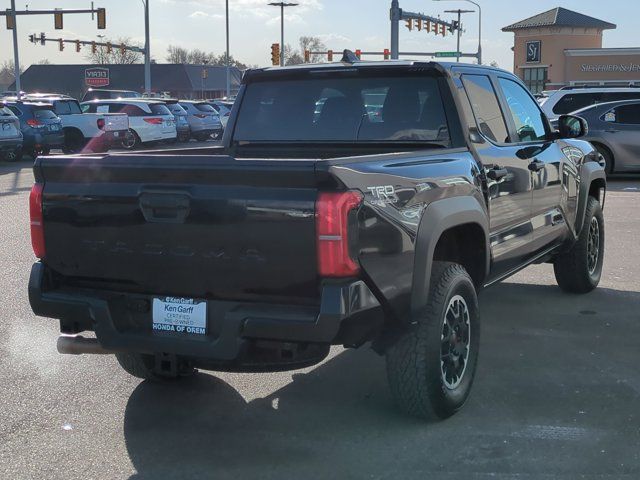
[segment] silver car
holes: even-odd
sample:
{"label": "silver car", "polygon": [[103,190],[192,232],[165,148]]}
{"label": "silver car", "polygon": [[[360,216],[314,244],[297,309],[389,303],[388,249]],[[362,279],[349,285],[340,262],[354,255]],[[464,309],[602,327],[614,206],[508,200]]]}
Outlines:
{"label": "silver car", "polygon": [[588,124],[588,133],[583,139],[590,141],[593,145],[604,157],[608,174],[615,173],[640,172],[640,100],[626,100],[621,101],[598,104],[572,112],[572,114],[584,118]]}
{"label": "silver car", "polygon": [[192,137],[200,141],[208,140],[211,137],[218,138],[222,135],[223,129],[219,115],[213,107],[204,101],[186,101],[182,100],[178,103],[187,113],[187,119],[189,123]]}

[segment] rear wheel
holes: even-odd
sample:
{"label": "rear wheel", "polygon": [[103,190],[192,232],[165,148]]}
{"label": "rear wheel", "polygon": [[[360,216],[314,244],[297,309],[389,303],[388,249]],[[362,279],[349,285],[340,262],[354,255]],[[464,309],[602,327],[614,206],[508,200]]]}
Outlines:
{"label": "rear wheel", "polygon": [[133,150],[137,148],[142,144],[140,138],[136,132],[130,129],[127,133],[121,143],[123,148],[129,150]]}
{"label": "rear wheel", "polygon": [[603,265],[605,240],[604,231],[604,218],[599,201],[593,197],[589,197],[580,235],[570,250],[559,255],[554,262],[554,271],[557,282],[562,290],[572,293],[588,293],[597,287],[601,278]]}
{"label": "rear wheel", "polygon": [[452,415],[463,406],[471,390],[478,357],[480,325],[479,309],[474,284],[462,265],[446,262],[434,262],[428,304],[412,329],[406,333],[387,351],[386,358],[388,379],[392,395],[400,409],[410,415],[426,419],[446,418]]}
{"label": "rear wheel", "polygon": [[23,149],[19,148],[18,149],[6,151],[3,156],[3,159],[8,162],[16,162],[21,160],[23,155],[22,150]]}

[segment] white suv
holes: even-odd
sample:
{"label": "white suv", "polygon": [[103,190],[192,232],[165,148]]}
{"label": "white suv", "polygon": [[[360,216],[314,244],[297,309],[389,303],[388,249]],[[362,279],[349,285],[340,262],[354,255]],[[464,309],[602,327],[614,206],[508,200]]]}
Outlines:
{"label": "white suv", "polygon": [[540,101],[541,107],[544,112],[551,121],[556,120],[560,115],[567,114],[591,105],[621,100],[640,99],[640,88],[628,87],[592,87],[588,88],[567,87],[553,92],[549,92],[549,97]]}
{"label": "white suv", "polygon": [[82,107],[85,112],[94,113],[126,113],[129,118],[129,134],[122,143],[123,148],[134,149],[145,143],[152,142],[171,141],[177,139],[177,134],[175,118],[163,102],[143,99],[119,99],[117,100],[96,100],[82,103]]}

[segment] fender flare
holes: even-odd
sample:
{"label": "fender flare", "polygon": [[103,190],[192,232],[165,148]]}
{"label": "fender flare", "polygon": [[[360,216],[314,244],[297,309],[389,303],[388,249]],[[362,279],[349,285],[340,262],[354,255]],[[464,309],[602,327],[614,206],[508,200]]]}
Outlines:
{"label": "fender flare", "polygon": [[[583,164],[580,169],[580,181],[578,203],[576,215],[575,232],[576,230],[576,239],[580,234],[583,226],[583,222],[591,185],[596,180],[602,180],[606,186],[606,173],[602,167],[602,166],[595,162],[590,161]],[[604,197],[601,201],[604,207]]]}
{"label": "fender flare", "polygon": [[476,224],[481,227],[484,233],[485,249],[485,278],[488,274],[490,262],[489,223],[486,207],[473,196],[459,196],[436,201],[428,205],[423,214],[418,229],[416,239],[412,291],[411,298],[411,313],[415,314],[427,304],[430,284],[430,279],[435,249],[438,242],[443,233],[451,228],[467,224]]}

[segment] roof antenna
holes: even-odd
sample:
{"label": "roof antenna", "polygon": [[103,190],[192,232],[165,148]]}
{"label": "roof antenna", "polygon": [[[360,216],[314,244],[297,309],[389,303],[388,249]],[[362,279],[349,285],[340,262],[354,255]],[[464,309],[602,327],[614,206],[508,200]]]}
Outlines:
{"label": "roof antenna", "polygon": [[340,62],[352,64],[362,61],[355,55],[355,53],[348,49],[343,50],[343,56]]}

